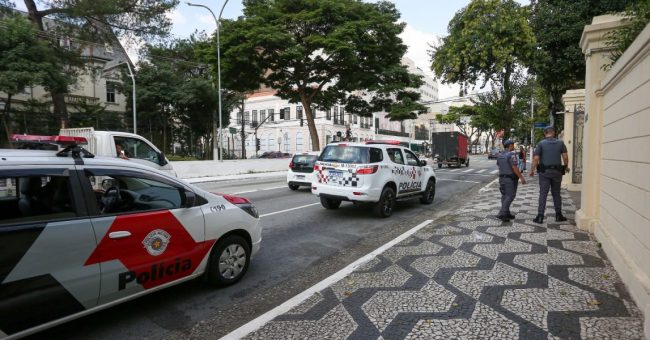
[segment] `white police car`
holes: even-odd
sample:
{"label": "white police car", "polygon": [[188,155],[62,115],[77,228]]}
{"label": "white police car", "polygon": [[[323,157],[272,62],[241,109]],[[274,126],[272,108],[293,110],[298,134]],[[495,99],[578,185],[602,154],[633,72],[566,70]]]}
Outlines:
{"label": "white police car", "polygon": [[397,199],[411,198],[420,198],[421,203],[430,204],[434,201],[436,181],[435,173],[431,167],[426,165],[426,161],[420,160],[409,149],[402,147],[398,141],[370,141],[363,143],[349,143],[345,142],[330,144],[322,151],[315,166],[316,178],[312,185],[312,193],[320,196],[321,204],[327,209],[337,209],[342,201],[363,202],[371,202],[375,204],[375,212],[382,217],[387,217],[391,215]]}
{"label": "white police car", "polygon": [[[247,199],[228,195],[212,194],[164,173],[134,162],[112,158],[97,158],[78,146],[86,140],[79,137],[54,136],[34,138],[48,143],[66,146],[60,151],[0,149],[0,337],[20,337],[187,280],[202,276],[219,286],[237,282],[247,271],[251,257],[259,250],[262,232],[256,208]],[[99,179],[100,188],[93,187],[92,182]]]}
{"label": "white police car", "polygon": [[301,186],[311,186],[311,184],[315,179],[315,175],[314,166],[319,154],[318,152],[309,152],[303,153],[295,154],[289,164],[289,169],[287,173],[287,181],[288,187],[292,190],[296,190]]}

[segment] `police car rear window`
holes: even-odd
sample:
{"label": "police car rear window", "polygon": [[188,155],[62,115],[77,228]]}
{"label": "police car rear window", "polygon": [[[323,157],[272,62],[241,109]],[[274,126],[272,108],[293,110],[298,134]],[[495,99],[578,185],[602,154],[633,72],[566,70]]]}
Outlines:
{"label": "police car rear window", "polygon": [[293,158],[293,163],[299,164],[312,165],[314,164],[318,157],[319,156],[313,155],[295,155]]}
{"label": "police car rear window", "polygon": [[358,146],[349,146],[329,145],[322,152],[318,160],[326,162],[347,163],[365,164],[381,162],[383,158],[381,149],[377,148]]}

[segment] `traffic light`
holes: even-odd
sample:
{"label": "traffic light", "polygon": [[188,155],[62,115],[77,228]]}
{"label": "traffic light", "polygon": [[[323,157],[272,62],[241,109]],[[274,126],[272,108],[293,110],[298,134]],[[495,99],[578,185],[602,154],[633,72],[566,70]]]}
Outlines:
{"label": "traffic light", "polygon": [[259,151],[260,149],[260,139],[258,138],[256,138],[256,150]]}
{"label": "traffic light", "polygon": [[304,125],[303,118],[300,118],[300,127],[303,127]]}

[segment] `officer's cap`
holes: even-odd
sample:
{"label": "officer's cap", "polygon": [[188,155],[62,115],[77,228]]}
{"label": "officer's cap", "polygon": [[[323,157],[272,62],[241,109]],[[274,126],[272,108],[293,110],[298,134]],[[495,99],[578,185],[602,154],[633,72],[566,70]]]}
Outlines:
{"label": "officer's cap", "polygon": [[513,141],[509,139],[505,141],[504,140],[503,145],[506,149],[509,145],[514,144],[514,141]]}
{"label": "officer's cap", "polygon": [[551,131],[555,132],[555,128],[552,126],[548,126],[544,128],[544,133],[549,133],[547,132]]}

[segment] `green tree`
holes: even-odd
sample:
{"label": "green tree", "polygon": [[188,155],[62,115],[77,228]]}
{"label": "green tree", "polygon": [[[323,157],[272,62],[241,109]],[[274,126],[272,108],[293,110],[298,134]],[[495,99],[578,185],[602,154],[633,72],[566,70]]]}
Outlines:
{"label": "green tree", "polygon": [[432,69],[444,83],[460,83],[462,96],[470,88],[481,82],[481,89],[489,82],[500,88],[499,97],[504,109],[500,113],[506,136],[508,137],[513,118],[511,100],[516,94],[517,82],[523,67],[531,58],[535,41],[534,35],[527,21],[530,11],[513,0],[473,0],[469,5],[455,14],[448,27],[449,35],[443,38],[441,44],[432,50]]}
{"label": "green tree", "polygon": [[585,59],[579,44],[585,25],[590,24],[594,16],[600,15],[610,12],[620,12],[629,4],[638,0],[589,0],[585,1],[565,0],[533,0],[530,24],[535,34],[537,45],[533,60],[530,66],[530,71],[537,76],[537,80],[542,87],[549,95],[549,100],[545,106],[546,110],[563,111],[562,96],[568,89],[584,87],[585,71]]}
{"label": "green tree", "polygon": [[[107,43],[112,44],[117,44],[117,37],[124,37],[148,39],[166,35],[171,27],[171,19],[165,15],[178,4],[178,0],[159,0],[147,1],[131,0],[109,1],[82,0],[48,1],[24,0],[28,13],[28,17],[37,30],[42,32],[39,36],[48,41],[50,49],[50,55],[58,58],[59,62],[68,66],[57,68],[58,72],[51,72],[46,80],[45,86],[52,96],[54,111],[60,118],[62,127],[68,125],[68,114],[64,96],[74,82],[74,72],[81,68],[85,60],[79,56],[88,42],[99,44]],[[61,44],[60,39],[69,39],[79,43],[77,49],[70,49]],[[46,17],[55,19],[57,23],[46,31],[44,21]],[[45,8],[38,7],[43,4]]]}
{"label": "green tree", "polygon": [[347,111],[364,116],[371,116],[373,112],[386,111],[391,120],[415,119],[418,111],[424,111],[424,107],[417,103],[419,95],[407,89],[421,86],[421,78],[411,74],[400,62],[407,48],[398,36],[403,30],[405,24],[397,22],[400,16],[392,3],[385,1],[367,3],[356,0],[244,0],[244,15],[232,24],[223,26],[222,35],[224,39],[224,63],[236,67],[231,72],[237,75],[237,70],[245,72],[247,67],[264,70],[262,83],[276,90],[278,96],[293,103],[302,103],[314,150],[320,150],[319,138],[314,121],[313,105],[326,111],[335,103],[345,103]]}
{"label": "green tree", "polygon": [[639,2],[630,4],[624,13],[628,18],[628,24],[613,31],[608,34],[608,39],[607,44],[614,48],[610,55],[611,64],[606,65],[606,68],[610,68],[622,55],[646,26],[650,23],[650,0],[640,0]]}
{"label": "green tree", "polygon": [[7,117],[11,109],[12,96],[23,91],[25,87],[42,84],[48,73],[53,72],[53,68],[47,46],[37,39],[34,29],[27,20],[22,17],[11,15],[0,20],[0,64],[0,91],[7,93],[7,98],[4,112],[0,112],[2,118],[3,130],[5,137],[0,140],[4,141],[8,139],[11,134],[11,129]]}

